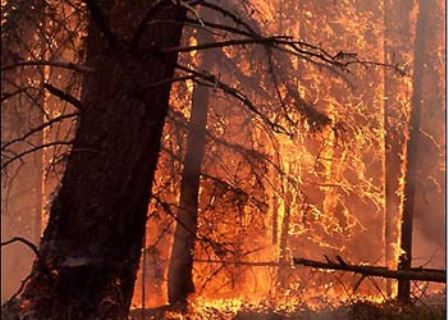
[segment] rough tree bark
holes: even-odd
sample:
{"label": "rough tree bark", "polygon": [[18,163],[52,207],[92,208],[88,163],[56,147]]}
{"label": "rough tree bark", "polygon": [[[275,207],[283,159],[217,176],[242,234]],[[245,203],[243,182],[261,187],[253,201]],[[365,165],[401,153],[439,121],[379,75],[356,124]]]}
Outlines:
{"label": "rough tree bark", "polygon": [[[189,294],[195,291],[193,280],[193,269],[194,247],[196,236],[198,221],[198,201],[200,182],[200,171],[206,143],[206,133],[207,115],[209,100],[209,89],[200,85],[195,85],[192,98],[191,117],[189,125],[189,130],[186,153],[184,163],[181,186],[179,208],[177,215],[177,221],[171,255],[169,268],[168,283],[168,299],[170,304],[181,303],[185,303]],[[202,56],[201,68],[209,71],[213,64],[213,55],[206,51]],[[198,44],[212,42],[211,36],[198,32]]]}
{"label": "rough tree bark", "polygon": [[[421,0],[419,3],[419,11],[417,20],[416,37],[414,47],[413,91],[411,102],[411,108],[409,135],[407,143],[407,156],[405,176],[405,181],[403,205],[403,211],[401,223],[401,247],[402,253],[399,258],[398,269],[403,270],[410,269],[412,264],[412,244],[413,220],[415,205],[415,190],[419,177],[418,178],[419,152],[418,148],[419,142],[421,113],[423,106],[423,79],[425,71],[425,64],[427,60],[426,45],[427,38],[430,34],[428,28],[431,8],[437,7],[434,0]],[[400,280],[398,284],[398,300],[407,304],[410,300],[410,280]]]}
{"label": "rough tree bark", "polygon": [[[385,262],[388,267],[392,269],[396,268],[397,259],[395,246],[399,239],[399,221],[402,198],[400,195],[400,180],[402,173],[403,162],[401,158],[405,147],[405,136],[403,133],[403,115],[400,98],[397,94],[397,91],[407,89],[403,84],[403,79],[392,73],[385,70],[384,79],[384,94],[385,98],[384,107],[385,145],[385,213],[384,230],[385,252]],[[409,45],[410,30],[409,17],[413,4],[412,2],[405,0],[396,1],[384,0],[384,40],[384,54],[386,62],[392,64],[398,62],[404,62],[405,56],[411,49]],[[388,280],[386,286],[387,295],[391,297],[392,291],[392,281]]]}
{"label": "rough tree bark", "polygon": [[[147,1],[102,1],[95,2],[86,0],[91,18],[87,39],[86,62],[95,71],[84,76],[81,100],[82,108],[79,125],[59,191],[51,206],[49,221],[40,244],[39,255],[34,264],[31,280],[21,298],[33,317],[40,319],[126,319],[131,300],[145,229],[145,224],[150,191],[158,157],[161,136],[168,105],[170,83],[148,88],[148,84],[172,78],[178,54],[158,55],[156,47],[174,47],[179,45],[185,14],[184,8],[169,1],[163,1],[151,10]],[[154,23],[138,28],[149,10],[154,21],[178,20],[178,24]],[[136,44],[128,49],[128,43]]]}

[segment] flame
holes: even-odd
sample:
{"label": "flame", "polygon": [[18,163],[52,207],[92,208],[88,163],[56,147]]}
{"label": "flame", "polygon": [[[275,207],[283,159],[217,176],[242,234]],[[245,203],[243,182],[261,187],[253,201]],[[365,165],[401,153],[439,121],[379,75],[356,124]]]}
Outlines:
{"label": "flame", "polygon": [[[219,59],[233,61],[232,69],[217,63],[214,70],[221,80],[247,93],[248,97],[271,120],[289,129],[292,136],[267,132],[263,121],[215,88],[211,94],[208,128],[209,132],[200,191],[200,215],[198,238],[195,250],[194,279],[197,292],[190,297],[188,319],[211,319],[215,311],[229,320],[239,312],[267,310],[291,314],[302,308],[317,310],[330,306],[335,307],[356,299],[365,299],[377,303],[385,303],[385,281],[363,282],[355,293],[353,287],[357,280],[339,272],[315,270],[292,265],[292,257],[303,257],[319,260],[324,256],[340,256],[355,264],[384,264],[395,270],[401,253],[399,228],[401,216],[397,214],[390,220],[394,240],[385,244],[385,138],[387,134],[384,122],[386,103],[393,103],[400,115],[393,124],[403,132],[407,132],[412,91],[412,76],[395,78],[393,94],[386,93],[384,68],[353,66],[350,70],[356,77],[346,74],[341,75],[295,57],[284,57],[288,72],[281,70],[274,90],[265,55],[261,61],[257,49],[225,47]],[[385,31],[383,2],[373,3],[345,0],[274,1],[256,0],[251,8],[251,18],[262,26],[265,33],[288,35],[323,48],[335,55],[342,50],[371,61],[385,61]],[[147,235],[144,250],[145,261],[139,271],[132,308],[156,307],[167,303],[167,268],[179,197],[180,181],[188,131],[185,127],[191,112],[192,95],[196,85],[192,80],[174,83],[170,100],[171,112],[164,130],[162,141],[163,146],[152,192],[158,198],[151,200],[148,211]],[[418,15],[418,6],[414,4],[409,13],[409,37],[397,43],[400,66],[409,72],[414,65],[412,47]],[[289,96],[290,90],[329,118],[332,122],[316,132],[291,105],[298,104],[297,99]],[[43,181],[42,227],[47,223],[46,207],[61,175],[42,170],[42,176],[52,175],[50,181]],[[72,80],[67,73],[44,67],[44,80],[63,87]],[[43,99],[44,111],[54,118],[67,111],[58,100],[45,93]],[[425,127],[421,134],[442,155],[445,143],[441,134]],[[407,149],[403,143],[398,190],[400,212],[402,212]],[[434,35],[434,64],[442,68],[444,61],[442,31]],[[73,130],[69,125],[44,129],[43,142],[52,141]],[[192,51],[180,56],[182,64],[198,69],[202,52]],[[69,6],[50,1],[57,9],[55,15],[72,16]],[[52,151],[43,151],[42,156],[44,167],[54,164],[57,159]],[[432,172],[429,178],[438,193],[443,193],[444,186],[437,176],[438,172]],[[186,45],[198,45],[197,33],[191,32],[184,38]],[[55,50],[62,41],[57,33],[46,44]],[[78,56],[77,50],[66,50],[60,55],[70,60]],[[185,315],[171,311],[167,316],[173,319],[184,319]],[[440,79],[434,85],[441,93],[444,85],[441,72]],[[27,81],[30,86],[39,86],[40,80],[30,77]],[[386,247],[391,247],[393,258],[385,262]],[[49,33],[58,27],[50,22],[45,27]],[[246,266],[241,261],[258,262],[257,266]],[[444,172],[444,164],[439,160],[435,166]],[[392,282],[392,297],[396,292],[396,283]],[[83,31],[75,41],[82,43]],[[439,0],[440,13],[445,5]],[[288,118],[282,115],[285,107]],[[68,25],[74,28],[76,20]]]}
{"label": "flame", "polygon": [[[267,189],[270,207],[266,214],[260,215],[255,208],[247,206],[238,214],[232,215],[237,209],[229,205],[218,213],[202,208],[200,228],[212,235],[215,241],[235,240],[238,244],[237,252],[256,250],[244,258],[236,256],[234,265],[196,263],[194,278],[199,290],[190,300],[191,306],[190,314],[201,318],[209,309],[218,310],[230,318],[247,307],[249,300],[255,310],[265,308],[256,304],[268,301],[273,309],[283,306],[291,312],[303,304],[310,308],[316,309],[343,304],[356,299],[366,299],[371,302],[382,303],[386,301],[383,282],[373,283],[364,282],[354,294],[353,281],[333,271],[314,271],[315,278],[309,276],[310,269],[291,266],[291,256],[309,257],[320,261],[323,255],[340,255],[359,263],[377,264],[385,254],[384,231],[385,199],[384,195],[385,173],[384,159],[385,143],[384,104],[395,100],[403,117],[397,124],[405,133],[410,111],[410,99],[412,91],[412,77],[403,77],[395,81],[396,89],[393,96],[385,96],[384,69],[353,67],[359,76],[355,80],[329,76],[317,66],[290,57],[294,72],[300,73],[296,88],[302,99],[312,102],[315,108],[329,116],[331,124],[318,133],[313,133],[306,123],[296,131],[293,139],[283,135],[275,135],[276,146],[259,145],[263,151],[278,154],[278,168],[270,168],[267,175],[270,185]],[[330,12],[328,6],[312,1],[306,1],[299,4],[258,0],[252,17],[265,24],[268,32],[287,34],[324,47],[356,53],[367,60],[384,61],[384,9],[382,4],[355,6],[352,1],[339,1]],[[246,56],[233,48],[226,48],[222,51],[226,57],[234,59],[242,74],[250,76],[256,68]],[[284,288],[280,284],[283,280],[276,268],[267,266],[247,267],[238,264],[239,259],[246,261],[273,261],[286,260]],[[400,216],[393,216],[394,240],[391,244],[394,260],[384,261],[389,268],[396,268],[400,253],[399,230]],[[191,99],[192,83],[186,83],[188,96],[182,96],[183,89],[179,86],[174,89],[173,105],[184,112]],[[228,166],[224,169],[214,168],[211,172],[217,176],[225,176],[224,172],[239,163],[238,156],[224,150],[220,157],[225,158]],[[403,198],[406,149],[401,150],[402,165],[397,193]],[[228,131],[216,125],[216,133],[240,143],[232,134],[241,130],[237,124]],[[229,194],[222,192],[222,199],[212,196],[206,205],[217,210],[217,205],[224,205]],[[199,260],[212,256],[218,260],[223,257],[198,246],[195,253]],[[401,55],[401,63],[407,70],[413,63],[412,53],[407,49]],[[418,12],[414,5],[410,13],[410,30],[414,30]],[[278,93],[282,98],[288,95],[287,83],[278,83]],[[224,125],[242,120],[238,113],[227,112],[231,118]],[[210,184],[201,188],[201,202],[208,198]],[[251,139],[266,139],[262,130],[255,129]],[[274,108],[274,104],[254,95],[253,99]],[[167,198],[176,199],[176,181]],[[287,238],[286,247],[280,248],[282,235]],[[155,306],[162,300],[159,296],[150,299]],[[219,213],[222,221],[206,219]],[[396,282],[392,281],[392,296],[396,295]],[[221,147],[211,144],[209,147],[212,153]],[[164,175],[160,173],[158,184],[163,185]],[[167,220],[162,220],[156,229],[160,230]],[[222,79],[234,79],[224,73]],[[281,230],[287,220],[289,225],[285,230]],[[297,15],[304,17],[303,21],[296,20]],[[288,125],[286,121],[280,119],[281,125]],[[242,140],[246,139],[242,134],[237,135]],[[227,221],[224,213],[231,216]]]}

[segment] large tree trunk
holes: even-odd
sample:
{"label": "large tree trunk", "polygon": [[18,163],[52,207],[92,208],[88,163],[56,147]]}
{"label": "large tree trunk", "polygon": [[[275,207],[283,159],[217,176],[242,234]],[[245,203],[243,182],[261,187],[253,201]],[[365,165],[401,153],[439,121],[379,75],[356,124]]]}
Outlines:
{"label": "large tree trunk", "polygon": [[[432,0],[421,0],[419,3],[419,10],[416,31],[416,38],[414,48],[413,92],[411,103],[410,127],[407,148],[407,157],[405,177],[405,183],[403,209],[401,224],[401,249],[403,253],[399,256],[398,270],[406,270],[411,268],[412,260],[412,244],[413,220],[415,205],[415,189],[418,182],[418,178],[419,152],[418,148],[419,142],[421,113],[423,106],[423,87],[424,65],[427,59],[426,46],[427,39],[430,35],[428,28],[431,8],[436,7],[436,3]],[[400,280],[398,286],[398,300],[404,303],[410,302],[410,281],[406,280]]]}
{"label": "large tree trunk", "polygon": [[[73,146],[59,192],[52,204],[49,221],[39,248],[39,257],[35,262],[31,279],[22,298],[37,319],[126,319],[132,295],[145,229],[148,201],[159,152],[160,141],[169,99],[170,84],[144,88],[150,84],[172,78],[178,54],[158,55],[153,47],[174,47],[179,45],[185,13],[185,9],[168,1],[162,1],[162,5],[153,12],[152,19],[160,21],[179,21],[179,24],[154,23],[147,25],[134,50],[122,50],[123,45],[131,40],[149,5],[146,1],[102,1],[97,3],[101,14],[88,1],[92,22],[89,27],[87,41],[86,64],[96,71],[85,75],[81,100],[82,111]],[[108,24],[113,35],[103,32]]]}
{"label": "large tree trunk", "polygon": [[[391,71],[385,70],[384,85],[384,94],[385,98],[384,109],[385,143],[385,219],[384,223],[385,259],[386,266],[391,269],[396,269],[398,256],[396,255],[397,249],[395,246],[399,239],[399,221],[401,205],[402,201],[400,181],[403,163],[402,158],[405,146],[405,136],[403,133],[403,107],[400,105],[403,99],[399,94],[407,89],[402,77],[399,77]],[[412,2],[405,0],[396,1],[388,0],[384,0],[384,19],[385,29],[384,53],[386,62],[392,64],[397,62],[403,63],[406,55],[410,50],[409,41],[410,33],[409,15],[413,6]],[[387,295],[391,297],[393,289],[393,281],[388,279],[386,287]]]}
{"label": "large tree trunk", "polygon": [[[187,146],[182,175],[179,208],[177,215],[177,221],[171,255],[169,268],[168,285],[168,298],[170,304],[179,303],[185,303],[188,295],[195,291],[193,280],[193,269],[194,247],[196,236],[198,221],[198,201],[200,182],[200,175],[201,167],[206,141],[206,133],[207,115],[209,100],[209,89],[200,85],[196,85],[193,90],[191,114]],[[207,51],[202,57],[201,69],[208,70],[212,67],[213,60],[213,56]],[[198,43],[209,43],[211,39],[199,32]]]}

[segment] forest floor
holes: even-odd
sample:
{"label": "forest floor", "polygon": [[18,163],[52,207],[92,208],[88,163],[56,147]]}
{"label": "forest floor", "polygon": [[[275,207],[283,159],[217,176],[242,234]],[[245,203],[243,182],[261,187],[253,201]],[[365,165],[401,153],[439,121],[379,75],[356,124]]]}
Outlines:
{"label": "forest floor", "polygon": [[[189,307],[184,311],[174,310],[170,306],[150,309],[145,310],[145,315],[143,319],[141,310],[132,310],[129,320],[280,320],[284,319],[305,320],[446,320],[446,299],[444,294],[421,299],[409,306],[401,306],[394,302],[375,303],[366,301],[354,301],[338,307],[327,307],[316,310],[311,310],[304,307],[294,307],[282,305],[275,306],[275,302],[255,303],[244,303],[233,300],[204,303],[197,303]],[[3,304],[1,309],[1,320],[20,320],[20,316],[10,308],[11,304]]]}
{"label": "forest floor", "polygon": [[420,300],[409,306],[401,306],[394,302],[376,303],[364,301],[354,301],[336,308],[328,307],[317,310],[312,310],[301,307],[294,310],[290,307],[286,308],[273,308],[272,305],[244,303],[236,307],[230,303],[219,306],[207,305],[190,307],[187,312],[173,311],[166,307],[146,310],[144,319],[142,319],[141,310],[133,310],[131,320],[234,320],[280,320],[285,319],[308,320],[446,320],[446,304],[445,295],[422,300]]}

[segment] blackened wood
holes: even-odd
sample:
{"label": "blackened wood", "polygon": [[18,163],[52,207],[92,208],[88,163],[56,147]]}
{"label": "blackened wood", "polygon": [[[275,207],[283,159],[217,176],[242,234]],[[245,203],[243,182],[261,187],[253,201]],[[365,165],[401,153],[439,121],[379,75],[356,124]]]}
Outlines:
{"label": "blackened wood", "polygon": [[[149,23],[134,51],[130,52],[126,47],[148,7],[148,1],[96,1],[106,23],[118,41],[115,47],[110,44],[103,31],[104,24],[99,25],[92,15],[87,39],[86,64],[92,67],[95,71],[84,76],[81,100],[83,108],[73,145],[59,191],[51,206],[49,221],[39,248],[40,258],[34,262],[31,280],[22,298],[31,313],[38,319],[127,319],[143,242],[148,203],[159,151],[162,131],[168,107],[170,83],[145,90],[140,89],[145,85],[173,77],[177,54],[157,55],[153,48],[179,46],[182,29],[182,24]],[[186,9],[167,0],[165,5],[153,15],[155,20],[164,21],[175,20],[183,23]]]}
{"label": "blackened wood", "polygon": [[[209,105],[209,88],[196,84],[193,91],[191,113],[187,143],[187,148],[183,167],[180,196],[179,209],[177,213],[177,220],[170,260],[168,280],[168,299],[170,304],[181,303],[185,303],[188,295],[195,291],[193,280],[193,268],[194,248],[198,223],[198,201],[200,182],[201,165],[206,144],[206,134],[207,116]],[[205,51],[202,55],[201,69],[208,71],[212,67],[213,61],[213,53]],[[198,43],[210,43],[214,39],[199,32],[198,37]]]}
{"label": "blackened wood", "polygon": [[[401,223],[401,251],[404,253],[400,255],[398,267],[399,270],[406,270],[411,268],[412,264],[412,245],[413,223],[415,207],[415,193],[416,187],[419,182],[418,172],[419,160],[420,155],[418,150],[420,131],[421,114],[423,106],[423,86],[424,66],[427,61],[428,56],[426,47],[427,39],[430,35],[428,28],[431,17],[430,13],[432,9],[437,7],[436,1],[431,0],[421,0],[419,3],[419,11],[417,20],[416,37],[414,47],[413,93],[411,103],[411,112],[410,119],[409,138],[407,144],[407,156],[405,176],[405,182],[403,206],[403,211]],[[410,281],[399,281],[398,288],[398,301],[405,303],[410,302]]]}

